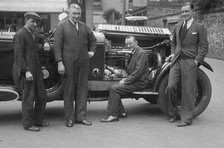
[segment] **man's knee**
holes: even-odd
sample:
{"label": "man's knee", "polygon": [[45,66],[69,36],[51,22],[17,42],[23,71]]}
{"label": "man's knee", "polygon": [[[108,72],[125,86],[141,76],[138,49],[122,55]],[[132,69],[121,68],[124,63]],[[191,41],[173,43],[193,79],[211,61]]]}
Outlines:
{"label": "man's knee", "polygon": [[109,90],[111,91],[115,91],[117,89],[116,85],[111,85],[113,86],[110,86]]}

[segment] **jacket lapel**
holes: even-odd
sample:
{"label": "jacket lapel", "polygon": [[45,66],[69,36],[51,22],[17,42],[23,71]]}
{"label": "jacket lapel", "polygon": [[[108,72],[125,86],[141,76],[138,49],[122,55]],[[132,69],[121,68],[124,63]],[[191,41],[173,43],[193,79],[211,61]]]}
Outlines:
{"label": "jacket lapel", "polygon": [[25,27],[23,29],[25,33],[26,31],[27,36],[31,36],[29,37],[33,39],[31,40],[34,40],[34,38],[32,34],[31,35],[31,31],[30,33]]}
{"label": "jacket lapel", "polygon": [[183,20],[177,27],[176,34],[176,39],[178,39],[177,44],[180,44],[181,43],[180,38],[180,29],[183,24]]}
{"label": "jacket lapel", "polygon": [[132,58],[131,58],[129,63],[128,66],[128,70],[132,70],[130,69],[136,66],[133,65],[136,63],[138,53],[140,49],[139,50],[139,46],[138,49],[137,47],[133,55],[132,54]]}

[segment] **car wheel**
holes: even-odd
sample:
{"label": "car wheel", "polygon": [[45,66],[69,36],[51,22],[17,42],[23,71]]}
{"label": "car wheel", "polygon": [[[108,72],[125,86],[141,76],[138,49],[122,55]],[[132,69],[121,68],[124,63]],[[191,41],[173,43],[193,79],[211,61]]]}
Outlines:
{"label": "car wheel", "polygon": [[40,56],[41,58],[42,72],[43,74],[45,87],[47,92],[47,102],[50,102],[56,100],[60,100],[62,97],[62,82],[61,77],[58,73],[57,70],[57,66],[55,62],[53,57],[49,55],[42,55]]}
{"label": "car wheel", "polygon": [[[207,75],[200,69],[198,70],[197,81],[197,93],[195,101],[194,116],[195,117],[199,116],[207,107],[210,101],[212,92],[212,89],[210,81]],[[162,78],[160,83],[158,87],[158,96],[157,103],[158,103],[160,108],[164,113],[168,114],[168,102],[166,98],[165,91],[168,84],[168,74]],[[182,94],[178,94],[178,96],[180,95]]]}
{"label": "car wheel", "polygon": [[158,87],[158,95],[157,104],[158,104],[160,109],[165,113],[167,114],[168,112],[168,100],[167,102],[165,91],[168,84],[168,74],[166,74],[161,80]]}
{"label": "car wheel", "polygon": [[198,71],[197,81],[197,85],[198,89],[197,88],[197,93],[195,101],[194,116],[195,117],[199,116],[207,107],[211,99],[212,92],[212,88],[211,83],[207,75],[200,69]]}

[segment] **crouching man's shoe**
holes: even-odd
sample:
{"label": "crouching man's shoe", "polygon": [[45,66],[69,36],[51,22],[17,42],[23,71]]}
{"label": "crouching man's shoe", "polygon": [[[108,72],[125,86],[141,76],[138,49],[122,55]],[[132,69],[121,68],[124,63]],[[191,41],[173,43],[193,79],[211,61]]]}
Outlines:
{"label": "crouching man's shoe", "polygon": [[112,122],[119,121],[119,117],[115,117],[111,115],[106,118],[104,118],[100,119],[100,122]]}
{"label": "crouching man's shoe", "polygon": [[81,124],[89,126],[93,125],[91,124],[93,123],[85,119],[81,121],[76,121],[76,124]]}
{"label": "crouching man's shoe", "polygon": [[30,126],[32,127],[24,127],[24,129],[29,131],[38,132],[40,131],[40,128],[35,126]]}

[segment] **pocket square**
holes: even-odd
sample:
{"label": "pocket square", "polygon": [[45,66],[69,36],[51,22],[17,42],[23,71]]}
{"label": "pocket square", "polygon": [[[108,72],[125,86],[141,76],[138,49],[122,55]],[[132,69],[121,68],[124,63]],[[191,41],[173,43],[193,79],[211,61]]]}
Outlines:
{"label": "pocket square", "polygon": [[192,32],[192,34],[197,34],[197,32]]}

